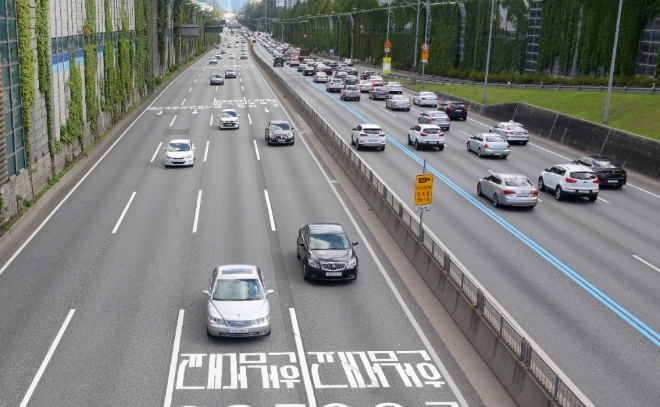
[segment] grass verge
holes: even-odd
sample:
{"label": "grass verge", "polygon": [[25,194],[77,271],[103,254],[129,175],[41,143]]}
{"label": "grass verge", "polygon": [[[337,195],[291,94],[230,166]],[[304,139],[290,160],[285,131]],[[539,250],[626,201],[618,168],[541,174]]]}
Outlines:
{"label": "grass verge", "polygon": [[[565,91],[494,88],[489,87],[487,91],[487,105],[523,102],[596,123],[602,124],[606,99],[606,92],[580,91],[569,90]],[[649,95],[612,93],[610,107],[609,126],[660,141],[660,95]],[[483,99],[483,86],[425,84],[424,90],[433,91],[441,91],[481,103]],[[417,90],[421,89],[421,85],[403,82],[406,86]]]}

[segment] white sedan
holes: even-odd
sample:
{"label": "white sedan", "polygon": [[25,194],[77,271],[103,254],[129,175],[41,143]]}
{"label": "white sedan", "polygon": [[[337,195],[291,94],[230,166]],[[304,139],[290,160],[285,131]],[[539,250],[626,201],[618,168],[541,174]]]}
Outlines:
{"label": "white sedan", "polygon": [[327,74],[323,72],[316,72],[313,78],[313,82],[319,83],[320,82],[326,83],[328,80]]}
{"label": "white sedan", "polygon": [[195,147],[191,140],[181,139],[176,140],[172,140],[164,150],[166,151],[164,159],[165,166],[193,166],[195,158],[194,153]]}
{"label": "white sedan", "polygon": [[400,82],[395,82],[389,81],[385,86],[390,94],[396,93],[398,94],[402,94],[403,92],[403,88]]}
{"label": "white sedan", "polygon": [[413,104],[421,106],[430,106],[437,107],[438,101],[437,96],[432,92],[419,92],[414,95],[413,100]]}

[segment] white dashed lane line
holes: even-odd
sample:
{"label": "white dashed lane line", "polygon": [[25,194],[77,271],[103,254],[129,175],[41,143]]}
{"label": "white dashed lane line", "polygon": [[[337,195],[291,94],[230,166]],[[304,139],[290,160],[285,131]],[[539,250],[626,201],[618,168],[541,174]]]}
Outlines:
{"label": "white dashed lane line", "polygon": [[203,161],[205,162],[207,161],[207,157],[209,148],[209,140],[207,140],[206,147],[204,155],[204,157]]}
{"label": "white dashed lane line", "polygon": [[129,200],[121,214],[115,226],[112,231],[112,235],[116,233],[132,202],[136,194],[135,190],[130,197]]}
{"label": "white dashed lane line", "polygon": [[398,117],[384,108],[383,107],[379,107],[379,109],[380,109],[394,117]]}
{"label": "white dashed lane line", "polygon": [[271,205],[268,192],[267,190],[264,190],[266,203],[269,216],[271,229],[272,231],[276,231],[275,223]]}
{"label": "white dashed lane line", "polygon": [[644,189],[638,187],[634,185],[628,183],[627,186],[629,186],[636,189],[646,193],[657,198],[660,198],[660,195],[658,195]]}
{"label": "white dashed lane line", "polygon": [[598,199],[604,202],[609,204],[610,202],[600,197],[598,197]]}
{"label": "white dashed lane line", "polygon": [[199,190],[198,195],[194,220],[194,223],[192,233],[196,233],[198,224],[200,208],[202,195],[202,190]]}
{"label": "white dashed lane line", "polygon": [[190,87],[189,92],[189,94],[192,90],[192,87]]}
{"label": "white dashed lane line", "polygon": [[210,124],[208,125],[212,126],[213,122],[213,113],[210,118]]}
{"label": "white dashed lane line", "polygon": [[160,142],[155,152],[150,161],[151,162],[153,162],[156,157],[156,156],[158,153],[162,145],[162,142]]}
{"label": "white dashed lane line", "polygon": [[257,160],[260,160],[260,156],[258,148],[256,141],[257,140],[253,140],[254,145],[255,149],[255,153],[256,153]]}
{"label": "white dashed lane line", "polygon": [[185,102],[186,100],[185,97],[181,103],[181,107]]}
{"label": "white dashed lane line", "polygon": [[660,272],[660,268],[657,267],[652,264],[651,263],[636,255],[631,256],[636,259],[654,270],[658,272]]}
{"label": "white dashed lane line", "polygon": [[537,145],[533,143],[529,142],[528,144],[535,147],[545,151],[559,157],[564,159],[568,161],[573,161],[568,158],[559,154],[544,148]]}
{"label": "white dashed lane line", "polygon": [[252,125],[252,122],[250,114],[249,113],[247,114],[248,120],[250,125]]}

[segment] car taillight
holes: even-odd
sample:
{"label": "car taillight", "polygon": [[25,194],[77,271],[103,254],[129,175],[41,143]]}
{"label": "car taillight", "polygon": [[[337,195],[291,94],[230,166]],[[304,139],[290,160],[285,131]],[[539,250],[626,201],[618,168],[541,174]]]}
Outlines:
{"label": "car taillight", "polygon": [[421,100],[426,100],[426,98],[421,98]]}
{"label": "car taillight", "polygon": [[447,110],[455,110],[451,107],[447,107]]}
{"label": "car taillight", "polygon": [[379,136],[381,137],[385,137],[385,134],[384,133],[380,133]]}
{"label": "car taillight", "polygon": [[489,149],[489,145],[487,144],[485,144],[484,147],[485,149]]}
{"label": "car taillight", "polygon": [[507,145],[506,149],[510,149],[510,145]]}
{"label": "car taillight", "polygon": [[598,184],[600,183],[600,180],[597,178],[593,180],[593,183]]}
{"label": "car taillight", "polygon": [[363,136],[362,137],[366,136],[366,133],[360,133],[359,136]]}
{"label": "car taillight", "polygon": [[433,122],[437,119],[434,118],[430,118],[430,121]]}
{"label": "car taillight", "polygon": [[567,177],[566,176],[565,181],[568,183],[577,183],[577,180]]}
{"label": "car taillight", "polygon": [[512,134],[512,132],[507,131],[506,133],[507,135]]}
{"label": "car taillight", "polygon": [[420,136],[424,136],[423,137],[427,136],[427,133],[420,132]]}
{"label": "car taillight", "polygon": [[534,190],[529,192],[531,193],[529,194],[534,195],[538,195],[538,190]]}
{"label": "car taillight", "polygon": [[449,118],[446,119],[448,123],[449,122],[452,120]]}
{"label": "car taillight", "polygon": [[504,195],[506,195],[515,194],[516,192],[512,190],[505,190],[503,191]]}

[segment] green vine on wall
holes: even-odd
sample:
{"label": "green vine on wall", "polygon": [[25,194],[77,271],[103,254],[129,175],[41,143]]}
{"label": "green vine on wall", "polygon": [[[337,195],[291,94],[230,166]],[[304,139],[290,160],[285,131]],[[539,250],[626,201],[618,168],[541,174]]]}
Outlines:
{"label": "green vine on wall", "polygon": [[50,44],[48,26],[48,15],[49,7],[48,0],[36,0],[35,9],[35,30],[37,45],[38,79],[39,85],[39,89],[44,95],[46,111],[47,131],[48,143],[51,160],[51,165],[54,166],[55,142],[53,132],[53,117],[52,74],[52,69],[51,60],[49,56],[49,50]]}
{"label": "green vine on wall", "polygon": [[31,120],[31,111],[35,98],[36,92],[34,83],[35,71],[35,60],[34,51],[31,44],[31,22],[30,5],[29,0],[16,0],[16,8],[18,28],[19,52],[20,75],[21,81],[21,92],[23,116],[24,140],[26,160],[28,167],[32,164],[32,153],[30,140]]}
{"label": "green vine on wall", "polygon": [[84,47],[84,64],[85,86],[85,107],[87,119],[90,124],[90,131],[92,138],[98,134],[98,118],[100,113],[99,102],[96,83],[97,81],[98,47],[95,43],[90,42],[91,35],[96,32],[96,4],[95,0],[85,0],[86,4],[86,17],[84,25],[84,35],[86,43]]}
{"label": "green vine on wall", "polygon": [[83,106],[82,76],[79,67],[76,62],[74,51],[69,51],[70,71],[70,76],[66,83],[70,91],[70,98],[68,105],[69,116],[65,125],[61,127],[61,140],[63,143],[70,144],[78,140],[82,149],[83,144],[84,132]]}

